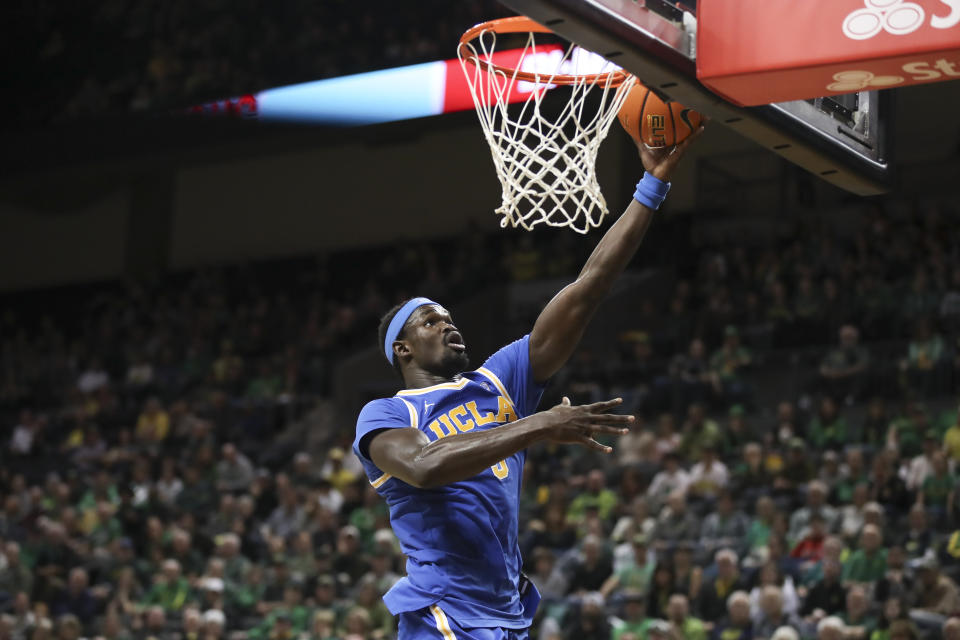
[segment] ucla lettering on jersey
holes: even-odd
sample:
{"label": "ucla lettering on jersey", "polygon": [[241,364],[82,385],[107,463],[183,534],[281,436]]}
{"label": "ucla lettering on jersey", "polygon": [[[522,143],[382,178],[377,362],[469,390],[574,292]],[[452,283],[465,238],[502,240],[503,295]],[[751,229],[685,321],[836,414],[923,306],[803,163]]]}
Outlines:
{"label": "ucla lettering on jersey", "polygon": [[534,413],[544,389],[534,381],[529,363],[529,339],[528,335],[496,352],[477,370],[465,373],[455,381],[424,388],[399,391],[394,397],[375,400],[365,405],[358,419],[354,450],[362,462],[368,477],[389,507],[392,526],[408,559],[407,574],[383,598],[393,615],[438,604],[463,626],[525,628],[531,624],[536,607],[521,601],[518,588],[522,563],[518,543],[519,491],[525,452],[515,454],[471,478],[434,489],[417,489],[381,471],[368,457],[366,436],[383,429],[413,427],[422,431],[432,440],[499,427]]}

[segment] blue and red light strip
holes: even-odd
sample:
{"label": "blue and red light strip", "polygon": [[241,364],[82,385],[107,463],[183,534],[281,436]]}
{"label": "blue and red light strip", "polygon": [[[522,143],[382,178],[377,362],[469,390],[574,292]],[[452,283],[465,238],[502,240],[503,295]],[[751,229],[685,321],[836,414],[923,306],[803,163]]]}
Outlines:
{"label": "blue and red light strip", "polygon": [[[450,59],[284,86],[191,107],[189,113],[217,115],[222,114],[267,121],[352,126],[424,117],[472,109],[474,102],[459,60]],[[538,46],[536,53],[525,53],[522,48],[493,53],[492,60],[497,65],[513,68],[519,65],[526,69],[562,55],[563,48],[558,45]],[[509,95],[509,102],[525,101],[534,87],[520,84]],[[600,59],[595,64],[610,64]]]}

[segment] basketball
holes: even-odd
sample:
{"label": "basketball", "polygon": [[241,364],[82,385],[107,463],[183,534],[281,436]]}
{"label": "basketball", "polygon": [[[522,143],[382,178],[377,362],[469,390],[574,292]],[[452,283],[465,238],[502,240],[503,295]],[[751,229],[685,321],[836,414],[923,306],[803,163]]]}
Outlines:
{"label": "basketball", "polygon": [[655,148],[673,146],[681,142],[694,132],[701,125],[702,117],[699,112],[672,101],[665,102],[654,92],[638,82],[630,91],[618,114],[621,125],[636,142],[643,141],[647,146]]}

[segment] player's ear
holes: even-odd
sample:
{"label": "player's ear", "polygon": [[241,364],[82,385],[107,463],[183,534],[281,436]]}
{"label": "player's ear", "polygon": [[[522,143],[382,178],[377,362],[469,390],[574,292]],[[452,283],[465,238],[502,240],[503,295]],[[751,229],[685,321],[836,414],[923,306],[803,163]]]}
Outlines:
{"label": "player's ear", "polygon": [[403,340],[395,340],[392,345],[395,360],[396,359],[411,354],[411,350],[408,342]]}

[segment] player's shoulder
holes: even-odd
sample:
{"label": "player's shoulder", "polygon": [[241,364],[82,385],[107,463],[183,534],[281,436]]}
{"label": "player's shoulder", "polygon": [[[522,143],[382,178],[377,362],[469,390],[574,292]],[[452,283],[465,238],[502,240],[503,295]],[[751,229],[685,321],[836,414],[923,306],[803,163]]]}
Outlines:
{"label": "player's shoulder", "polygon": [[529,350],[529,334],[526,334],[521,337],[506,344],[489,356],[484,363],[484,368],[490,364],[506,360],[513,361],[518,359],[525,360],[528,358]]}
{"label": "player's shoulder", "polygon": [[391,397],[377,398],[366,403],[361,410],[359,416],[360,422],[365,418],[377,416],[394,414],[399,412],[403,413],[407,413],[407,405],[399,397],[393,396]]}
{"label": "player's shoulder", "polygon": [[387,429],[403,428],[417,425],[417,417],[413,408],[397,398],[380,398],[368,402],[361,410],[356,422],[356,436],[354,442],[354,450],[363,461],[368,462],[369,458],[365,443],[377,432]]}

